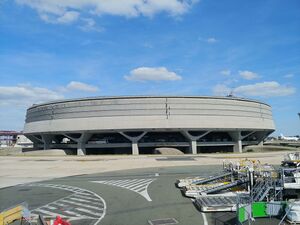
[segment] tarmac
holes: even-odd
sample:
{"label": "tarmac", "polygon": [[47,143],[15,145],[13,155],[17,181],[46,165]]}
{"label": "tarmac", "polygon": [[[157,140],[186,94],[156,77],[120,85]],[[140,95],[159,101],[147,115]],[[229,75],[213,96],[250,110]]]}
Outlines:
{"label": "tarmac", "polygon": [[127,155],[75,156],[0,156],[0,188],[15,186],[15,185],[71,176],[89,174],[117,171],[132,169],[139,169],[163,167],[188,166],[211,165],[222,165],[224,160],[235,160],[247,158],[260,160],[263,163],[276,164],[280,164],[283,159],[284,154],[289,152],[277,151],[276,152],[250,153],[235,154],[231,153],[225,154],[205,154],[176,156],[154,155],[141,155],[137,156]]}
{"label": "tarmac", "polygon": [[[198,211],[193,204],[192,200],[181,195],[180,190],[174,186],[176,179],[191,176],[203,175],[204,176],[212,175],[222,169],[222,165],[200,165],[196,166],[182,166],[135,169],[76,176],[63,177],[36,183],[29,183],[0,189],[0,211],[11,206],[22,202],[26,202],[33,218],[39,214],[44,216],[44,218],[54,218],[57,214],[70,221],[72,225],[164,225],[168,224],[189,225],[198,225],[235,224],[235,213],[203,213]],[[259,225],[265,225],[278,224],[279,220],[275,219],[266,218],[264,219],[258,219],[252,224]]]}
{"label": "tarmac", "polygon": [[[235,154],[231,153],[225,154],[206,154],[173,156],[159,155],[141,155],[137,156],[127,155],[69,156],[0,156],[0,211],[22,202],[27,203],[33,217],[40,214],[47,218],[54,218],[57,214],[69,220],[72,225],[152,225],[173,224],[192,225],[235,224],[234,213],[225,214],[219,213],[201,213],[195,207],[191,199],[183,197],[180,192],[175,186],[176,179],[191,176],[208,176],[216,173],[221,170],[224,160],[233,161],[246,158],[258,160],[262,163],[277,165],[281,163],[286,152],[277,152],[251,153]],[[258,219],[254,224],[276,224],[278,219]]]}

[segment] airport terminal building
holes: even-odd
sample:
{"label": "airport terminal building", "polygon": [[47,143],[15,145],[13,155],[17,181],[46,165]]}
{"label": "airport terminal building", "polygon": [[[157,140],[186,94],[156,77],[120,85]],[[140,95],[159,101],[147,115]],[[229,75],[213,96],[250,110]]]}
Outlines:
{"label": "airport terminal building", "polygon": [[50,149],[55,148],[74,150],[78,155],[93,154],[151,154],[156,147],[173,147],[179,149],[185,153],[195,154],[205,152],[212,152],[227,151],[242,152],[243,146],[260,143],[265,138],[275,129],[270,105],[253,100],[231,97],[185,96],[131,96],[129,97],[101,97],[65,100],[34,105],[27,110],[24,133],[34,144],[36,148]]}

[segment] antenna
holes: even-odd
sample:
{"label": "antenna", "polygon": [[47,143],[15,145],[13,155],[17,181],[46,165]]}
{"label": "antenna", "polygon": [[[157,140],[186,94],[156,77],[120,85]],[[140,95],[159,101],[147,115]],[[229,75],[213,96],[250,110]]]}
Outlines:
{"label": "antenna", "polygon": [[234,97],[233,92],[234,92],[234,88],[230,88],[230,92],[229,93],[226,97]]}

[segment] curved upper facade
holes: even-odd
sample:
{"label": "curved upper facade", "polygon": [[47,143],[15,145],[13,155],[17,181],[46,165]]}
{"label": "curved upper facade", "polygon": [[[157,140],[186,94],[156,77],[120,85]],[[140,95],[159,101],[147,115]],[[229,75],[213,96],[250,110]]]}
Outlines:
{"label": "curved upper facade", "polygon": [[51,102],[32,106],[27,110],[26,121],[24,129],[24,134],[31,134],[53,132],[108,131],[121,130],[128,131],[141,129],[146,130],[182,129],[195,130],[219,129],[226,130],[274,130],[274,125],[272,117],[271,107],[267,104],[256,101],[238,98],[222,97],[203,97],[199,96],[181,97],[164,96],[158,97],[106,97],[79,99]]}
{"label": "curved upper facade", "polygon": [[119,152],[123,154],[131,147],[132,154],[147,153],[151,152],[153,148],[163,146],[181,148],[182,151],[192,153],[216,151],[216,147],[222,151],[229,151],[242,152],[242,146],[259,143],[274,130],[271,108],[269,105],[256,101],[238,98],[225,97],[179,96],[150,96],[146,97],[137,96],[133,97],[110,97],[77,99],[51,102],[32,106],[27,111],[24,133],[39,148],[42,144],[44,149],[55,148],[72,149],[77,148],[77,154],[85,154],[89,152],[100,153]]}

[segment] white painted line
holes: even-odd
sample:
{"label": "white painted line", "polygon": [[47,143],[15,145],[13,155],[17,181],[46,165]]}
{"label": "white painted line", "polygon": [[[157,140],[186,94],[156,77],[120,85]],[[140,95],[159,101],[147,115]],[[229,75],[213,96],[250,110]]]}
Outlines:
{"label": "white painted line", "polygon": [[125,187],[131,189],[131,187],[140,186],[142,186],[148,183],[149,182],[153,181],[151,180],[145,180],[137,182],[136,182],[133,184],[131,184]]}
{"label": "white painted line", "polygon": [[88,214],[100,216],[101,214],[102,213],[98,213],[87,209],[81,208],[76,208],[76,210],[87,213]]}
{"label": "white painted line", "polygon": [[58,208],[51,206],[48,205],[42,208],[47,208],[52,210],[56,210]]}
{"label": "white painted line", "polygon": [[131,180],[125,180],[121,182],[120,180],[116,180],[90,181],[91,182],[96,183],[105,184],[122,188],[135,192],[141,195],[148,201],[152,201],[149,195],[147,190],[149,185],[154,181],[157,179],[133,179]]}
{"label": "white painted line", "polygon": [[[131,182],[131,180],[121,180],[117,183],[115,184],[118,185],[120,185],[118,186],[124,185]],[[136,179],[132,180],[132,181],[136,181],[134,180]]]}
{"label": "white painted line", "polygon": [[140,195],[144,197],[147,201],[151,202],[152,200],[149,195],[146,189],[145,191],[141,192],[139,192]]}
{"label": "white painted line", "polygon": [[137,180],[139,181],[129,182],[128,183],[124,185],[119,185],[122,187],[130,189],[129,187],[131,187],[135,185],[143,182],[143,180]]}
{"label": "white painted line", "polygon": [[108,180],[110,181],[106,181],[106,183],[114,185],[117,185],[118,182],[120,182],[120,180]]}
{"label": "white painted line", "polygon": [[103,203],[99,201],[95,201],[82,199],[75,197],[73,196],[75,195],[72,195],[68,196],[62,199],[74,201],[86,204],[90,204],[97,205],[102,204],[103,206]]}
{"label": "white painted line", "polygon": [[71,197],[70,199],[81,202],[91,203],[91,201],[89,200],[87,200],[76,198]]}
{"label": "white painted line", "polygon": [[80,203],[74,201],[64,200],[59,200],[65,202],[66,203],[73,204],[79,206],[93,209],[97,210],[102,211],[102,208],[101,208],[94,206],[89,205]]}
{"label": "white painted line", "polygon": [[102,208],[103,207],[103,203],[95,202],[91,202],[85,203],[87,202],[78,201],[78,199],[74,198],[65,198],[62,200],[72,201],[83,204],[88,205],[86,204],[93,206]]}
{"label": "white painted line", "polygon": [[84,192],[80,192],[81,195],[92,196],[94,196],[92,194]]}
{"label": "white painted line", "polygon": [[148,202],[152,201],[148,193],[148,188],[151,183],[157,179],[133,179],[131,180],[115,180],[91,181],[89,182],[104,184],[110,185],[126,189],[134,192],[139,194],[144,197]]}
{"label": "white painted line", "polygon": [[[99,181],[98,183],[108,184],[110,182],[106,181]],[[96,182],[98,181],[94,181],[92,182]]]}
{"label": "white painted line", "polygon": [[63,218],[66,218],[67,216],[62,214],[50,212],[51,211],[40,209],[40,208],[33,211],[37,211],[46,215],[56,218],[56,216],[59,216]]}
{"label": "white painted line", "polygon": [[84,196],[83,196],[80,194],[76,194],[72,196],[74,197],[83,198],[84,199],[91,200],[95,201],[95,198]]}
{"label": "white painted line", "polygon": [[204,225],[208,225],[207,217],[206,217],[205,213],[201,213],[201,214],[203,218]]}
{"label": "white painted line", "polygon": [[133,188],[132,190],[139,193],[140,192],[144,191],[147,189],[145,188],[147,187],[143,186],[138,188]]}
{"label": "white painted line", "polygon": [[[55,217],[59,215],[64,218],[66,218],[66,216],[55,213],[55,214],[49,211],[41,209],[42,207],[46,207],[50,204],[53,204],[62,205],[65,207],[70,207],[70,205],[67,205],[56,203],[63,199],[67,199],[69,197],[79,193],[85,195],[89,196],[93,196],[95,197],[95,201],[86,201],[90,204],[101,204],[102,208],[99,209],[103,212],[99,218],[89,217],[90,218],[94,220],[98,219],[97,220],[94,224],[92,222],[91,225],[98,225],[99,223],[104,217],[106,213],[107,206],[105,201],[102,197],[97,194],[93,192],[88,190],[70,186],[65,185],[47,184],[40,184],[33,183],[29,184],[25,184],[21,186],[32,186],[56,188],[61,189],[75,193],[67,197],[57,200],[39,208],[32,210],[33,214],[34,215],[35,215],[34,211],[39,211],[46,214],[51,215]],[[75,217],[71,217],[73,218],[68,217],[70,221],[73,220],[78,220],[83,218]],[[102,202],[100,203],[96,200],[101,200]],[[80,200],[83,201],[83,199]],[[86,215],[85,218],[87,218]]]}
{"label": "white painted line", "polygon": [[[55,205],[62,207],[68,207],[70,206],[62,203],[60,203],[56,202]],[[62,199],[58,200],[61,201],[62,201]],[[52,204],[53,204],[53,203],[52,202]]]}
{"label": "white painted line", "polygon": [[128,188],[131,189],[138,189],[142,187],[146,187],[147,184],[152,182],[152,179],[151,181],[147,181],[136,185],[134,186],[132,187],[134,188]]}
{"label": "white painted line", "polygon": [[109,184],[116,185],[120,185],[131,182],[131,180],[111,180],[113,181],[108,181]]}
{"label": "white painted line", "polygon": [[[65,211],[65,213],[72,215],[74,215],[74,216],[79,218],[82,219],[82,218],[89,219],[97,219],[97,218],[85,215],[80,214],[76,212],[69,211]],[[73,220],[75,219],[74,217]]]}

